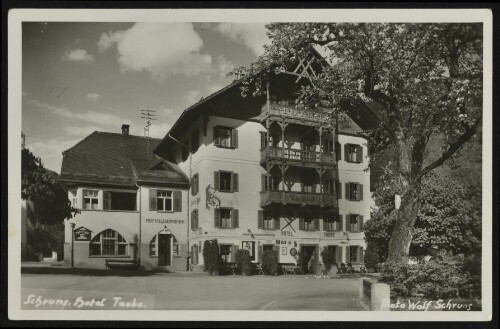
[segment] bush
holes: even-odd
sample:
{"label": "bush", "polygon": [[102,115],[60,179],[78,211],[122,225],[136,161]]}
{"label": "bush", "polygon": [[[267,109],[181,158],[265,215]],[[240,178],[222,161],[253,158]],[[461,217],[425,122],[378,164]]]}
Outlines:
{"label": "bush", "polygon": [[299,259],[298,261],[298,265],[303,275],[304,274],[309,272],[308,264],[311,257],[307,252],[301,250],[301,251],[298,252]]}
{"label": "bush", "polygon": [[213,240],[205,240],[203,250],[204,266],[204,270],[212,275],[215,274],[217,275],[220,262],[221,262],[221,258],[219,254],[219,249],[217,239]]}
{"label": "bush", "polygon": [[236,253],[235,257],[236,263],[239,269],[241,269],[241,273],[248,276],[253,274],[253,265],[251,261],[251,258],[249,250],[239,249]]}
{"label": "bush", "polygon": [[333,250],[329,249],[325,249],[322,253],[321,251],[321,258],[322,256],[323,263],[328,274],[332,267],[336,262],[336,254]]}
{"label": "bush", "polygon": [[380,251],[380,250],[377,244],[368,242],[367,248],[365,252],[364,259],[365,267],[368,269],[375,269],[377,264],[381,262]]}
{"label": "bush", "polygon": [[272,275],[276,275],[278,272],[278,257],[274,251],[270,250],[267,250],[263,252],[262,257],[262,263],[261,265],[264,272],[264,273]]}
{"label": "bush", "polygon": [[471,290],[471,277],[467,272],[463,271],[460,264],[452,264],[429,262],[431,263],[417,264],[385,263],[382,270],[381,276],[379,281],[391,284],[391,297],[423,297],[431,299],[462,297],[469,297]]}

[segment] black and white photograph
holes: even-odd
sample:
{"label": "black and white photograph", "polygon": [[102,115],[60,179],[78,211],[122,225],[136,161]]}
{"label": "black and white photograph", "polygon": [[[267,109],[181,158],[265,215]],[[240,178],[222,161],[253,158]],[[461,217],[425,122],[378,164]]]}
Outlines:
{"label": "black and white photograph", "polygon": [[492,312],[492,173],[492,18],[490,10],[374,10],[164,9],[160,10],[56,9],[39,10],[19,9],[9,14],[9,230],[9,318],[16,320],[141,320],[304,321],[433,320],[490,321]]}

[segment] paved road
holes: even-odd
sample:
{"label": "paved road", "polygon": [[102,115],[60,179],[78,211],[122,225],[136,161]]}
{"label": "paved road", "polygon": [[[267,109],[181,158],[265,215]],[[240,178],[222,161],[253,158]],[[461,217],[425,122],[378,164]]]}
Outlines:
{"label": "paved road", "polygon": [[197,274],[160,273],[149,276],[135,277],[70,275],[66,274],[22,274],[22,308],[27,309],[150,309],[173,310],[340,310],[362,310],[357,301],[358,279],[318,279],[313,276],[294,275],[274,277],[270,276],[227,276],[215,277]]}

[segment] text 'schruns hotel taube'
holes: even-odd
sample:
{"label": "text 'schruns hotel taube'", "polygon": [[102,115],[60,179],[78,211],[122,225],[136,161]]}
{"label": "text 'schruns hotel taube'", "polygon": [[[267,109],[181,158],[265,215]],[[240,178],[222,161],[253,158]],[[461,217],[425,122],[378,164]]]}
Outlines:
{"label": "text 'schruns hotel taube'", "polygon": [[321,261],[320,252],[325,248],[334,249],[338,262],[362,262],[365,243],[362,225],[370,218],[371,198],[366,139],[359,133],[374,123],[377,108],[368,101],[359,99],[356,115],[335,117],[331,109],[319,107],[309,108],[297,100],[297,92],[305,80],[297,71],[275,75],[270,79],[266,96],[242,98],[240,79],[185,110],[162,140],[129,135],[129,126],[122,125],[122,133],[95,132],[64,153],[60,180],[68,185],[69,197],[74,207],[81,209],[81,213],[66,222],[65,243],[65,261],[77,267],[104,268],[107,261],[128,260],[148,269],[159,267],[176,270],[185,270],[189,255],[195,269],[202,269],[203,261],[202,250],[204,241],[217,239],[223,259],[231,263],[239,247],[249,249],[254,262],[260,262],[263,250],[276,250],[280,263],[295,263],[294,253],[300,250],[310,253],[317,267]]}

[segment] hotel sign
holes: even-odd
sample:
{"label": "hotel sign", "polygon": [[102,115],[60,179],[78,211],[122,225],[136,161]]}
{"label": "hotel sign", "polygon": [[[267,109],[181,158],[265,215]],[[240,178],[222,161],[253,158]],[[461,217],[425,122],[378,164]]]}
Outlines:
{"label": "hotel sign", "polygon": [[91,231],[88,229],[84,227],[81,227],[73,231],[74,235],[74,240],[77,241],[90,241],[91,239]]}

